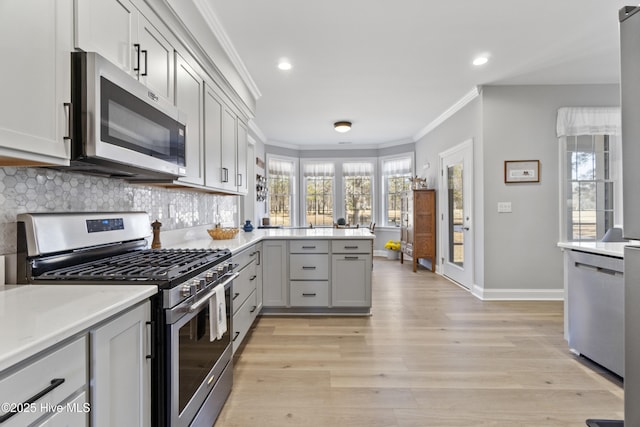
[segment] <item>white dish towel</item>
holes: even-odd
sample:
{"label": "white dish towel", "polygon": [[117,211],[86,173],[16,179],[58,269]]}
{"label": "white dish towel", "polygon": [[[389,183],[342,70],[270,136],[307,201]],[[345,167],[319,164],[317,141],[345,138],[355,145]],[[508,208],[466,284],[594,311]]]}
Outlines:
{"label": "white dish towel", "polygon": [[210,342],[221,338],[227,330],[227,325],[226,306],[224,285],[220,284],[214,288],[215,294],[209,299]]}

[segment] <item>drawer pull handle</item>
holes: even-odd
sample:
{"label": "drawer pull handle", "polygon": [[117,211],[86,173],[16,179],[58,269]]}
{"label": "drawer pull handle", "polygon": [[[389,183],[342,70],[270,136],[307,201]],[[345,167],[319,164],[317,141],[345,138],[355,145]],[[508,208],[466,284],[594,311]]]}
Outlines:
{"label": "drawer pull handle", "polygon": [[314,246],[302,246],[302,249],[316,249],[316,248],[315,244]]}
{"label": "drawer pull handle", "polygon": [[[33,404],[38,400],[59,386],[65,382],[65,378],[55,378],[57,379],[52,379],[50,385],[41,391],[25,401],[22,406],[27,406]],[[0,422],[1,424],[20,412],[16,411],[7,413],[0,417]]]}
{"label": "drawer pull handle", "polygon": [[356,256],[345,256],[344,259],[347,260],[357,260],[360,258]]}
{"label": "drawer pull handle", "polygon": [[238,337],[240,334],[240,332],[235,332],[234,335],[234,339],[233,337],[232,342],[235,342]]}
{"label": "drawer pull handle", "polygon": [[257,277],[257,275],[253,275],[250,279],[250,281],[252,281],[256,279]]}
{"label": "drawer pull handle", "polygon": [[258,306],[253,306],[251,310],[250,309],[250,313],[254,313],[256,311],[257,307]]}
{"label": "drawer pull handle", "polygon": [[302,269],[305,270],[314,270],[317,268],[314,266],[302,266]]}
{"label": "drawer pull handle", "polygon": [[234,293],[234,295],[232,299],[233,300],[234,300],[241,294],[239,293]]}
{"label": "drawer pull handle", "polygon": [[357,249],[360,247],[358,246],[344,246],[344,249]]}
{"label": "drawer pull handle", "polygon": [[318,294],[314,293],[303,293],[302,296],[305,297],[314,297]]}

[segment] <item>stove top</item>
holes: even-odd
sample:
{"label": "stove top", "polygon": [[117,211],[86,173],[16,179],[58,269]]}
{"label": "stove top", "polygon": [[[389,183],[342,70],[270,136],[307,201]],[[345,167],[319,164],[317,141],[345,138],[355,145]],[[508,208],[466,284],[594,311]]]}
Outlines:
{"label": "stove top", "polygon": [[227,249],[159,249],[161,250],[147,249],[134,251],[105,258],[77,264],[44,272],[33,279],[40,280],[106,281],[145,281],[160,285],[176,280],[184,280],[206,269],[218,264],[230,258],[232,253]]}

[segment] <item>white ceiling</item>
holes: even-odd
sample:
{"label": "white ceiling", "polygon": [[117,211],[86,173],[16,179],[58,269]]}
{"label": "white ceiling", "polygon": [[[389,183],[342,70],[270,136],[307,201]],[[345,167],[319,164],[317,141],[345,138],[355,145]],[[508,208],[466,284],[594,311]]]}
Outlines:
{"label": "white ceiling", "polygon": [[[415,141],[425,128],[479,85],[544,84],[586,84],[617,83],[619,79],[619,57],[618,10],[631,2],[619,0],[320,0],[206,0],[262,95],[258,101],[254,122],[270,144],[303,148],[359,148]],[[331,125],[338,120],[353,121],[353,129],[345,134],[336,133]],[[489,54],[490,62],[479,68],[471,64],[472,58],[481,53]],[[294,68],[284,73],[276,67],[281,56],[289,58]]]}

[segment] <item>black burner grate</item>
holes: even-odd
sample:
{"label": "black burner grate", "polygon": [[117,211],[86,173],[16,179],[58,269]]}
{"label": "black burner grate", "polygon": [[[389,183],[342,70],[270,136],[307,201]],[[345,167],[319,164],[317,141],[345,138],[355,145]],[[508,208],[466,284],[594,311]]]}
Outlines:
{"label": "black burner grate", "polygon": [[210,268],[230,257],[230,250],[192,249],[162,249],[160,250],[140,250],[49,271],[40,275],[37,279],[84,280],[119,280],[124,281],[133,280],[156,281],[172,281],[192,272],[204,266]]}

